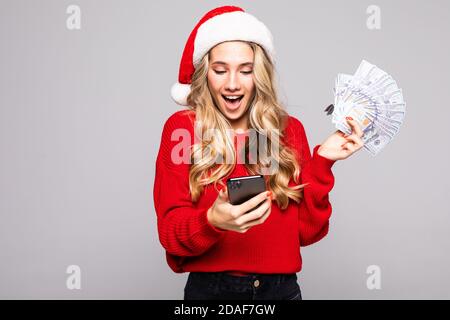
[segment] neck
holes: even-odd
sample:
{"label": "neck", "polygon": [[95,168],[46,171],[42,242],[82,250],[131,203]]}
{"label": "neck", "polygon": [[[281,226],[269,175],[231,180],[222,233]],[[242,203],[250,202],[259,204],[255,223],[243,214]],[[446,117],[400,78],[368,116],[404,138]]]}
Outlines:
{"label": "neck", "polygon": [[234,131],[239,132],[246,132],[248,129],[248,124],[247,126],[248,120],[248,114],[246,114],[244,115],[238,119],[234,120],[230,120],[230,123]]}

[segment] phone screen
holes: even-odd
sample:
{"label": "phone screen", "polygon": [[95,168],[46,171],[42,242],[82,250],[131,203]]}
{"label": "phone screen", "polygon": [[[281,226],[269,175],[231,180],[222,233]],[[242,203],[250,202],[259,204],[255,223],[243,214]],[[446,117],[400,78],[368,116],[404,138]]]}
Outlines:
{"label": "phone screen", "polygon": [[266,191],[266,186],[264,177],[261,175],[256,175],[254,176],[246,176],[231,178],[227,180],[227,187],[229,199],[231,204],[236,205],[240,204],[252,198],[262,192]]}

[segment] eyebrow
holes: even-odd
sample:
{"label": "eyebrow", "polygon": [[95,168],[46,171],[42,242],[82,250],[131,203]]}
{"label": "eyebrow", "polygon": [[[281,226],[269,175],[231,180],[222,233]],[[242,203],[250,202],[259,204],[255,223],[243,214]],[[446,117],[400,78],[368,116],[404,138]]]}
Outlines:
{"label": "eyebrow", "polygon": [[[238,66],[253,66],[253,62],[243,62],[245,63],[242,63]],[[211,64],[229,65],[226,62],[220,61],[216,61]]]}

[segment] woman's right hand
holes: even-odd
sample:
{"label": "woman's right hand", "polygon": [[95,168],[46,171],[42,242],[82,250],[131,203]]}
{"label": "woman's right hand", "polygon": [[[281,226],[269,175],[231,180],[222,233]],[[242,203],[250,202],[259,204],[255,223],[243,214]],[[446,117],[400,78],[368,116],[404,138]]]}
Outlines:
{"label": "woman's right hand", "polygon": [[[212,207],[208,210],[207,215],[208,221],[214,226],[221,229],[235,231],[240,233],[244,233],[254,226],[263,223],[267,219],[271,212],[272,202],[271,195],[271,191],[265,191],[259,194],[239,205],[232,205],[229,201],[226,186],[220,192]],[[254,208],[262,202],[263,202],[258,208]]]}

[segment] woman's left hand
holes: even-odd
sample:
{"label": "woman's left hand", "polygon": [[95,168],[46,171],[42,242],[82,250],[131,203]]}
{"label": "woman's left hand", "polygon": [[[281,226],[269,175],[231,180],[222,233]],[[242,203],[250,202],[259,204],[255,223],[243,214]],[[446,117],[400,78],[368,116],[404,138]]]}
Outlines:
{"label": "woman's left hand", "polygon": [[348,158],[351,155],[362,148],[364,144],[361,138],[363,136],[363,132],[357,122],[351,118],[346,118],[347,122],[350,126],[353,132],[349,135],[345,135],[342,131],[338,130],[326,139],[321,145],[318,150],[318,154],[322,156],[331,160],[340,160]]}

